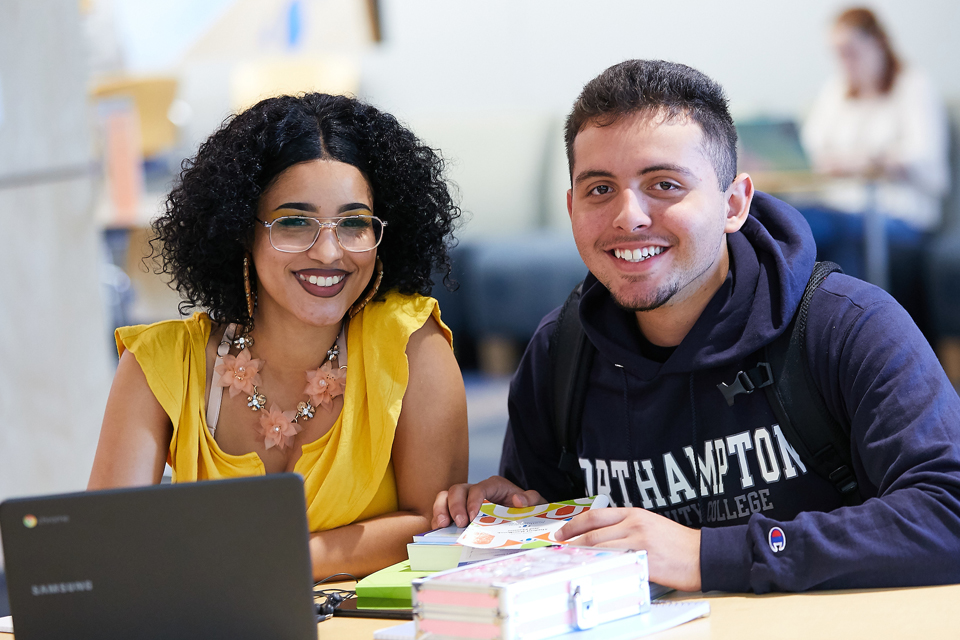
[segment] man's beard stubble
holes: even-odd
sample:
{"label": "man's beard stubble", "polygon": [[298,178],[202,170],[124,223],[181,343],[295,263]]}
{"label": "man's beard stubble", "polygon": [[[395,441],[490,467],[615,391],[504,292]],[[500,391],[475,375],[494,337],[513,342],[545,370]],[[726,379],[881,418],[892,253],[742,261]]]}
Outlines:
{"label": "man's beard stubble", "polygon": [[615,303],[621,308],[626,311],[633,312],[645,312],[652,311],[661,307],[667,303],[679,290],[679,283],[675,282],[658,290],[653,299],[648,301],[640,299],[628,300],[622,298],[608,288]]}

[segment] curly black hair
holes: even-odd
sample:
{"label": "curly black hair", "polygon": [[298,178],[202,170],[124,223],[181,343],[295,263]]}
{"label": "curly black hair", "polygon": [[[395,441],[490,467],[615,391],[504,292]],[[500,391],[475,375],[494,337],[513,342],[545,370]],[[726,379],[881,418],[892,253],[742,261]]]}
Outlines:
{"label": "curly black hair", "polygon": [[168,275],[183,298],[181,313],[197,307],[205,309],[215,322],[249,324],[243,279],[243,260],[251,245],[260,196],[284,170],[298,163],[318,159],[336,160],[356,167],[369,182],[378,217],[389,223],[377,252],[385,268],[377,297],[388,291],[428,294],[433,286],[432,276],[439,275],[449,284],[450,262],[448,251],[455,243],[452,233],[461,212],[453,200],[444,177],[444,159],[390,115],[351,97],[311,93],[302,95],[269,98],[230,118],[200,147],[195,158],[184,160],[179,180],[166,199],[165,212],[153,222],[152,248],[161,261],[160,272]]}

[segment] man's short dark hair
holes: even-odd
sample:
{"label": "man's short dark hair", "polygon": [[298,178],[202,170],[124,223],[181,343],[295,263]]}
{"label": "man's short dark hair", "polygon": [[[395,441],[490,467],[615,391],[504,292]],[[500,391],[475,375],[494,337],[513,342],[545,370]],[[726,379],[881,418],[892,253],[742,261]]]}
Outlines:
{"label": "man's short dark hair", "polygon": [[685,65],[657,60],[629,60],[610,67],[585,85],[566,121],[565,140],[568,164],[572,178],[574,161],[573,146],[575,137],[587,125],[610,126],[623,117],[640,113],[663,116],[668,120],[687,116],[702,127],[706,150],[713,162],[721,191],[726,189],[736,177],[737,158],[736,149],[737,133],[728,109],[728,101],[721,86],[702,73]]}

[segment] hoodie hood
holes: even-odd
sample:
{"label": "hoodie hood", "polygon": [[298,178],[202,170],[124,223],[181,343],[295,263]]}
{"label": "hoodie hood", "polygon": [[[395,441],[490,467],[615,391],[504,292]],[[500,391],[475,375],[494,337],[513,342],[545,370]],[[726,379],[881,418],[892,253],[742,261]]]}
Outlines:
{"label": "hoodie hood", "polygon": [[586,278],[580,305],[580,317],[586,334],[602,356],[644,379],[671,373],[683,373],[722,366],[742,359],[769,343],[785,331],[795,313],[814,266],[816,250],[810,227],[796,208],[758,191],[753,198],[749,215],[741,230],[727,236],[731,267],[727,277],[688,334],[665,363],[653,362],[640,355],[641,337],[634,313],[618,307],[605,287],[590,273]]}

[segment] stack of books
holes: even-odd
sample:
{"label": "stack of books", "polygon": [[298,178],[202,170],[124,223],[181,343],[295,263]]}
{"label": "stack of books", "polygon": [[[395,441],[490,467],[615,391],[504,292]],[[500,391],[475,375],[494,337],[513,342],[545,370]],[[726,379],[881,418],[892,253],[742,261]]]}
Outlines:
{"label": "stack of books", "polygon": [[412,569],[420,571],[442,571],[515,553],[516,549],[483,548],[461,545],[463,534],[469,529],[451,526],[414,536],[414,542],[407,545],[409,562]]}
{"label": "stack of books", "polygon": [[408,557],[411,569],[419,571],[440,571],[457,567],[460,563],[462,551],[467,549],[456,542],[466,528],[459,528],[454,525],[413,536],[413,542],[407,544]]}

